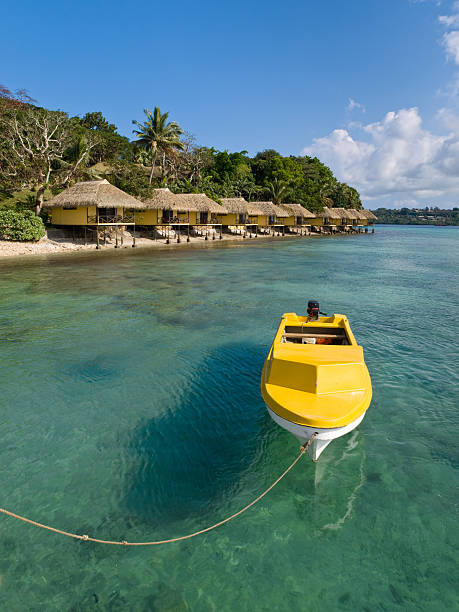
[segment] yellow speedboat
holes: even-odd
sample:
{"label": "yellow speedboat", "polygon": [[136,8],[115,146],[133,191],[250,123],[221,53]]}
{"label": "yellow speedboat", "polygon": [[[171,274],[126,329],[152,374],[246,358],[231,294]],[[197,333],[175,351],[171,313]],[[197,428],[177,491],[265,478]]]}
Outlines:
{"label": "yellow speedboat", "polygon": [[345,315],[320,316],[318,301],[309,301],[308,306],[308,316],[299,316],[294,313],[284,314],[265,362],[261,379],[261,392],[272,420],[296,436],[303,445],[315,432],[314,440],[307,449],[314,462],[332,440],[346,434],[356,428],[363,419],[372,399],[372,388],[369,373],[364,361],[363,348],[357,344]]}

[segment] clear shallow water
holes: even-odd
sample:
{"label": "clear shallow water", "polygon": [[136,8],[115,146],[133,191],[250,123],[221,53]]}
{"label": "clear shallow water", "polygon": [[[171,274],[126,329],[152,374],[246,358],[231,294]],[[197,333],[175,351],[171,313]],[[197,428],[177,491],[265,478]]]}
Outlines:
{"label": "clear shallow water", "polygon": [[259,393],[259,372],[282,312],[304,312],[308,297],[319,297],[324,311],[347,313],[357,339],[364,347],[374,387],[373,403],[359,430],[330,444],[317,465],[305,460],[257,506],[225,527],[183,543],[144,549],[111,547],[74,541],[0,516],[0,608],[11,610],[309,610],[451,610],[459,608],[457,584],[459,428],[457,369],[459,229],[455,228],[377,227],[375,235],[290,241],[161,253],[143,251],[36,259],[32,262],[0,262],[0,336],[2,352],[0,436],[2,507],[67,530],[107,539],[146,540],[177,536],[205,527],[239,509],[270,484],[297,455],[297,441],[270,421]]}

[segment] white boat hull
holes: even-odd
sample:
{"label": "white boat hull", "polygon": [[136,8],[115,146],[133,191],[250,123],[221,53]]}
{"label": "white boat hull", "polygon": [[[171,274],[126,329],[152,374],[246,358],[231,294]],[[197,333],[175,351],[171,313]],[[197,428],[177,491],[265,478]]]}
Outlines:
{"label": "white boat hull", "polygon": [[305,444],[311,437],[314,433],[318,433],[308,448],[308,453],[313,461],[317,461],[322,453],[332,440],[345,435],[356,428],[361,422],[365,416],[366,412],[350,423],[345,426],[334,428],[316,428],[293,423],[279,416],[268,407],[267,408],[272,419],[280,426],[294,435],[298,439],[301,444]]}

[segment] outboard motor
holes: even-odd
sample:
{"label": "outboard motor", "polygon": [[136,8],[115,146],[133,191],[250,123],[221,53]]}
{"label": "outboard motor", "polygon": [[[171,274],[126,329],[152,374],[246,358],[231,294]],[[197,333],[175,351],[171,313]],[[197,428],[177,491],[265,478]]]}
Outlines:
{"label": "outboard motor", "polygon": [[317,321],[319,319],[320,309],[319,302],[316,300],[310,300],[309,299],[307,308],[308,318],[311,320]]}
{"label": "outboard motor", "polygon": [[320,309],[319,302],[316,300],[310,300],[309,299],[307,308],[308,318],[310,320],[315,321],[319,320],[319,315],[322,315],[327,316],[326,313],[321,312]]}

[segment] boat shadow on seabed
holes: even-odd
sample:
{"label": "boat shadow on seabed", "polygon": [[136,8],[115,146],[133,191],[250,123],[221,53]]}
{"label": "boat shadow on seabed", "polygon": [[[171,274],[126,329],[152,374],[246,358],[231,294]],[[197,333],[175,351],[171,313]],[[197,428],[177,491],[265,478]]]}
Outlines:
{"label": "boat shadow on seabed", "polygon": [[247,488],[247,482],[263,487],[271,476],[265,468],[266,454],[272,439],[278,436],[279,430],[267,415],[259,390],[259,374],[264,360],[264,348],[254,345],[226,344],[212,351],[201,362],[195,363],[189,377],[190,384],[176,395],[168,408],[160,416],[141,423],[132,434],[129,452],[133,465],[126,477],[128,485],[124,501],[129,513],[137,516],[137,520],[162,529],[174,523],[183,529],[182,521],[198,518],[200,522],[214,519],[220,505]]}

